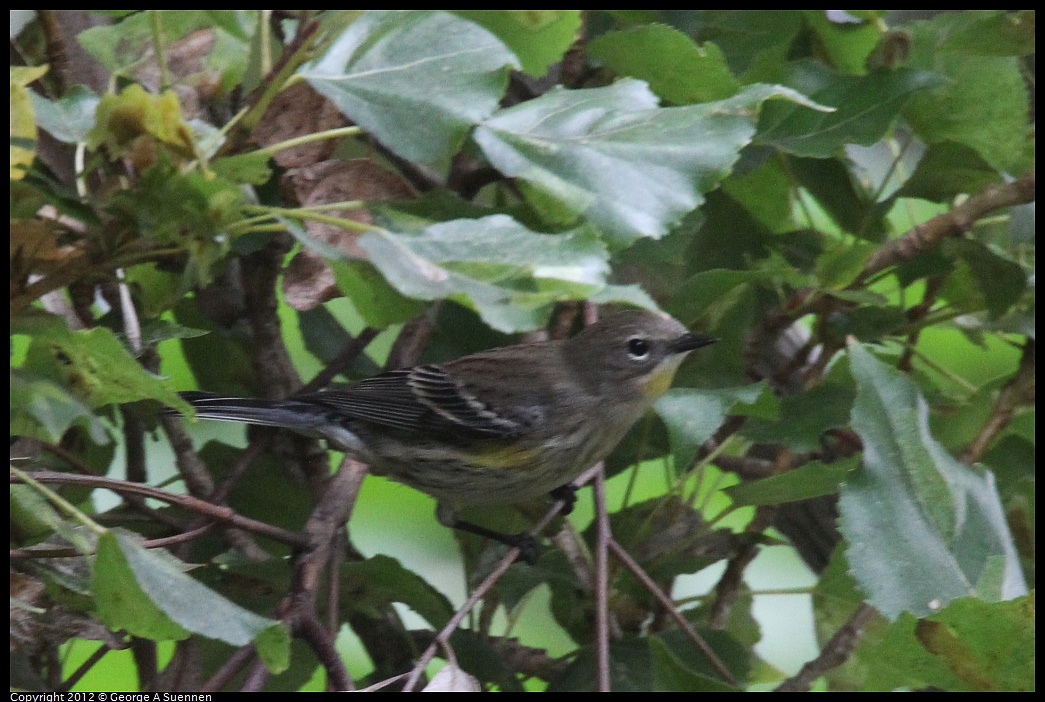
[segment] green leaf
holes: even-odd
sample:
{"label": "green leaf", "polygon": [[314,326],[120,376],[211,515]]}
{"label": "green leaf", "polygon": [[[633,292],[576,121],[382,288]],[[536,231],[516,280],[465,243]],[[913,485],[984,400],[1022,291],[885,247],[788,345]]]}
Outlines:
{"label": "green leaf", "polygon": [[973,689],[985,691],[1033,691],[1035,664],[1035,598],[1033,594],[1002,603],[986,603],[973,599],[957,600],[943,611],[918,623],[915,628],[915,635],[928,652],[943,660],[949,669]]}
{"label": "green leaf", "polygon": [[69,520],[57,511],[50,501],[33,486],[23,484],[10,486],[9,493],[10,524],[13,531],[19,534],[20,539],[45,547],[57,545],[59,541],[64,541],[63,546],[70,545],[83,555],[88,555],[95,550],[96,539],[94,534],[83,527],[80,523]]}
{"label": "green leaf", "polygon": [[341,568],[341,590],[346,599],[344,605],[352,609],[367,612],[375,608],[383,608],[393,602],[403,603],[419,614],[436,629],[443,627],[454,614],[454,607],[445,596],[417,574],[403,567],[398,560],[387,556],[378,555],[365,560],[343,564]]}
{"label": "green leaf", "polygon": [[262,659],[274,674],[286,668],[289,652],[289,636],[282,624],[245,610],[207,588],[183,572],[183,564],[165,553],[143,548],[135,537],[118,531],[109,531],[99,537],[94,569],[93,584],[99,616],[106,625],[115,630],[124,629],[133,634],[154,640],[184,639],[193,632],[240,647],[254,642]]}
{"label": "green leaf", "polygon": [[[121,539],[117,533],[110,531],[99,537],[93,571],[92,589],[95,599],[97,615],[105,625],[114,630],[125,630],[134,635],[154,640],[179,640],[187,638],[192,633],[171,619],[141,587],[124,551],[125,542],[132,543],[128,537]],[[184,574],[178,571],[178,577],[185,578]],[[136,544],[128,548],[141,549]]]}
{"label": "green leaf", "polygon": [[[851,335],[860,340],[875,341],[887,335],[896,333],[910,323],[903,308],[892,306],[885,307],[869,306],[868,300],[856,298],[863,306],[840,311],[828,320],[827,327],[831,334],[841,339]],[[839,299],[847,299],[849,295],[838,294]],[[863,291],[866,295],[869,291]],[[877,304],[881,302],[871,301]]]}
{"label": "green leaf", "polygon": [[[477,631],[459,628],[450,635],[449,645],[454,651],[463,670],[482,681],[490,681],[497,685],[500,692],[525,692],[516,671],[495,640]],[[444,685],[430,691],[478,691],[468,688],[469,681],[461,678],[462,672],[459,668],[455,673],[456,679],[444,680]],[[449,672],[449,666],[444,666],[437,675],[446,676]],[[433,684],[437,680],[433,677]]]}
{"label": "green leaf", "polygon": [[652,24],[623,31],[605,33],[593,39],[586,51],[620,75],[645,80],[653,91],[664,100],[681,105],[700,103],[727,98],[735,94],[740,86],[739,82],[730,71],[722,52],[713,42],[706,42],[699,46],[685,34],[667,25]]}
{"label": "green leaf", "polygon": [[347,28],[322,57],[302,68],[301,75],[319,92],[332,101],[342,113],[365,128],[393,152],[411,161],[444,164],[457,151],[470,128],[494,112],[507,84],[508,68],[518,68],[518,61],[496,36],[476,24],[440,11],[416,10],[412,11],[370,11]]}
{"label": "green leaf", "polygon": [[859,389],[852,413],[852,425],[862,439],[864,468],[844,482],[840,502],[840,529],[849,544],[847,555],[853,573],[874,606],[887,617],[894,620],[903,610],[925,616],[958,597],[974,596],[993,601],[1014,598],[1026,592],[1020,567],[991,473],[958,463],[928,432],[928,403],[906,376],[876,360],[856,342],[848,345],[852,373]]}
{"label": "green leaf", "polygon": [[987,310],[992,319],[996,319],[1021,299],[1029,284],[1027,275],[1019,264],[998,254],[991,248],[976,240],[961,239],[944,241],[943,253],[959,260],[956,272],[949,279],[940,293],[941,297],[969,311]]}
{"label": "green leaf", "polygon": [[10,71],[10,176],[12,180],[20,180],[35,158],[37,132],[30,92],[26,86],[46,73],[48,67],[17,67],[11,66]]}
{"label": "green leaf", "polygon": [[43,375],[62,379],[65,385],[91,406],[130,402],[153,398],[187,413],[191,409],[163,379],[144,370],[108,328],[97,327],[89,330],[71,331],[63,329],[37,335],[30,346],[29,366]]}
{"label": "green leaf", "polygon": [[943,18],[938,21],[940,46],[942,50],[975,55],[1024,56],[1034,54],[1036,45],[1035,26],[1035,12],[1031,10],[1010,11],[1004,10],[980,10],[955,13],[953,17]]}
{"label": "green leaf", "polygon": [[142,173],[136,189],[118,192],[108,203],[108,210],[138,230],[142,236],[159,243],[185,245],[187,238],[192,244],[191,268],[199,278],[190,278],[191,283],[209,282],[206,276],[218,257],[228,252],[229,242],[224,230],[226,226],[240,219],[244,197],[241,185],[212,173],[206,174],[196,171],[182,172],[166,161],[161,161]]}
{"label": "green leaf", "polygon": [[372,263],[392,286],[408,297],[427,300],[450,299],[475,309],[491,327],[505,332],[531,330],[544,323],[549,305],[559,300],[584,298],[603,289],[608,268],[606,249],[593,234],[580,230],[555,234],[541,234],[531,231],[505,215],[495,215],[475,220],[457,220],[431,225],[419,233],[400,233],[384,230],[366,232],[358,241]]}
{"label": "green leaf", "polygon": [[679,650],[675,650],[666,643],[661,636],[652,636],[647,639],[650,647],[650,660],[653,678],[651,691],[664,692],[683,692],[706,691],[722,692],[735,691],[733,688],[693,668],[690,661],[684,660]]}
{"label": "green leaf", "polygon": [[94,150],[104,145],[112,158],[116,158],[135,146],[139,137],[148,136],[169,147],[179,157],[190,158],[195,155],[195,139],[192,130],[183,118],[178,97],[174,91],[168,90],[158,95],[149,94],[140,85],[131,84],[118,94],[106,94],[99,101],[95,115],[95,123],[86,136],[87,145]]}
{"label": "green leaf", "polygon": [[921,198],[935,202],[950,202],[956,195],[976,193],[987,185],[1003,182],[998,170],[985,161],[975,149],[962,144],[951,142],[940,142],[929,146],[910,178],[905,182],[898,194],[904,197]]}
{"label": "green leaf", "polygon": [[853,458],[828,464],[813,462],[785,473],[725,488],[723,492],[730,496],[736,506],[779,504],[837,493],[842,480],[857,466],[858,458]]}
{"label": "green leaf", "polygon": [[51,101],[31,91],[29,95],[31,99],[38,126],[46,131],[59,141],[67,143],[78,143],[86,141],[88,131],[93,127],[95,120],[95,112],[100,100],[87,86],[73,85],[61,98]]}
{"label": "green leaf", "polygon": [[891,207],[891,202],[877,203],[872,201],[870,192],[856,178],[844,158],[820,159],[795,157],[788,160],[791,171],[803,187],[808,191],[842,231],[876,243],[881,243],[885,235],[884,216]]}
{"label": "green leaf", "polygon": [[[177,322],[189,327],[210,329],[211,333],[198,337],[181,339],[181,347],[198,387],[214,392],[242,396],[256,396],[259,391],[256,379],[251,368],[250,353],[245,343],[241,342],[236,335],[218,327],[213,322],[203,316],[194,298],[184,298],[173,310]],[[215,363],[214,359],[221,359],[222,363]]]}
{"label": "green leaf", "polygon": [[856,681],[862,691],[881,691],[899,688],[923,688],[929,686],[955,691],[1025,692],[1034,690],[1035,646],[1035,596],[1031,594],[1005,602],[988,603],[972,598],[958,599],[944,609],[921,620],[905,614],[883,631],[861,641],[853,656],[860,664],[861,679]]}
{"label": "green leaf", "polygon": [[673,316],[682,321],[688,326],[699,326],[709,328],[716,328],[755,283],[770,278],[764,271],[736,270],[718,268],[697,273],[689,278],[676,288],[668,307]]}
{"label": "green leaf", "polygon": [[765,381],[742,387],[711,390],[700,390],[688,388],[676,388],[668,391],[655,402],[654,408],[668,428],[676,469],[680,471],[688,469],[697,450],[721,425],[729,413],[765,415],[773,415],[776,408],[775,398]]}
{"label": "green leaf", "polygon": [[364,261],[329,261],[338,287],[343,292],[366,322],[368,326],[379,329],[410,320],[423,310],[423,304],[402,294],[373,266]]}
{"label": "green leaf", "polygon": [[831,21],[830,14],[844,11],[804,10],[804,18],[815,33],[822,51],[827,54],[825,62],[835,67],[841,72],[851,74],[862,74],[866,72],[867,61],[868,57],[878,44],[884,31],[881,16],[885,11],[873,11],[877,16],[861,18],[851,15],[847,17],[850,21]]}
{"label": "green leaf", "polygon": [[699,12],[701,22],[698,39],[712,41],[722,49],[732,69],[746,83],[758,81],[774,81],[778,79],[779,67],[788,57],[790,49],[796,38],[805,27],[803,10],[783,10],[775,8],[771,10],[708,10]]}
{"label": "green leaf", "polygon": [[13,367],[10,371],[10,435],[32,437],[57,444],[67,429],[75,424],[85,424],[92,441],[97,444],[105,443],[109,438],[105,427],[90,409],[60,386],[47,379],[31,372]]}
{"label": "green leaf", "polygon": [[622,248],[642,237],[660,238],[687,213],[702,204],[705,194],[730,172],[741,148],[752,140],[754,120],[763,101],[779,97],[813,106],[799,94],[781,86],[751,85],[730,99],[691,106],[661,108],[646,83],[628,78],[607,87],[583,90],[554,89],[540,97],[498,113],[478,126],[474,138],[496,168],[523,181],[530,204],[540,207],[554,203],[552,221],[562,221],[561,208],[586,217],[603,231],[614,248]]}
{"label": "green leaf", "polygon": [[271,155],[263,152],[253,152],[218,158],[209,163],[214,172],[226,179],[238,183],[247,183],[255,185],[261,185],[269,181],[272,175],[272,171],[269,165]]}
{"label": "green leaf", "polygon": [[638,285],[607,285],[599,291],[589,296],[589,300],[597,304],[625,304],[655,310],[660,309],[654,299]]}
{"label": "green leaf", "polygon": [[945,13],[930,21],[912,25],[911,66],[933,71],[946,79],[942,84],[913,97],[904,114],[920,138],[931,143],[949,141],[963,144],[977,151],[992,166],[1004,171],[1017,163],[1027,142],[1029,99],[1018,61],[1015,57],[978,55],[976,47],[978,41],[956,42],[951,38],[955,31],[977,33],[977,28],[964,26],[969,18],[963,13]]}
{"label": "green leaf", "polygon": [[817,258],[814,272],[818,285],[825,288],[836,288],[840,292],[854,281],[863,268],[865,263],[878,248],[867,241],[837,241],[827,247]]}
{"label": "green leaf", "polygon": [[581,11],[577,10],[453,10],[454,14],[479,24],[500,38],[518,58],[525,72],[538,77],[546,74],[550,66],[560,60],[576,39],[582,23]]}
{"label": "green leaf", "polygon": [[742,429],[743,436],[751,441],[786,445],[794,452],[806,452],[820,449],[823,433],[831,428],[847,426],[855,394],[848,372],[848,360],[843,357],[834,361],[828,375],[817,385],[801,393],[780,397],[780,417],[786,417],[788,421],[767,421],[752,417]]}
{"label": "green leaf", "polygon": [[[298,327],[307,350],[324,364],[329,364],[343,352],[346,346],[354,340],[353,336],[348,332],[340,319],[330,312],[327,306],[322,305],[297,313]],[[354,375],[365,376],[377,374],[381,370],[366,354],[359,354],[348,370]]]}
{"label": "green leaf", "polygon": [[190,10],[149,10],[135,13],[115,24],[92,27],[78,34],[76,38],[84,49],[114,73],[125,74],[137,65],[154,60],[154,27],[150,13],[158,13],[158,24],[160,28],[160,39],[167,48],[178,39],[195,30],[210,26],[211,20],[205,12]]}
{"label": "green leaf", "polygon": [[[226,498],[227,504],[239,514],[261,520],[269,524],[291,530],[298,528],[306,522],[315,506],[311,496],[300,482],[288,481],[284,465],[272,455],[263,455],[251,462],[251,479],[239,481]],[[216,441],[208,441],[198,452],[200,457],[212,471],[215,481],[229,478],[230,469],[242,456],[244,450]],[[282,555],[289,554],[290,547],[280,542],[262,542],[269,553]]]}
{"label": "green leaf", "polygon": [[848,144],[870,145],[882,138],[913,94],[941,84],[940,78],[927,71],[901,69],[892,71],[882,70],[860,77],[838,74],[822,64],[809,60],[793,64],[784,83],[821,104],[836,108],[829,112],[813,110],[800,104],[776,103],[765,106],[759,125],[759,140],[799,156],[825,158],[837,155],[842,146]]}
{"label": "green leaf", "polygon": [[[609,646],[610,679],[611,689],[615,692],[649,692],[653,683],[651,657],[647,640],[637,638],[626,638],[622,640],[611,642]],[[569,665],[550,681],[546,692],[592,692],[596,690],[597,670],[597,656],[593,645],[578,647]]]}

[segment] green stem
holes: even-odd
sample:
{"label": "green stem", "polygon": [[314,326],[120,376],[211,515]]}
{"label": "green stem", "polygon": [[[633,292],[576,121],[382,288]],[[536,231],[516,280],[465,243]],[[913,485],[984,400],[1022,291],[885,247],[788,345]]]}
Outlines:
{"label": "green stem", "polygon": [[[241,120],[236,133],[244,137],[252,131],[263,116],[271,102],[277,94],[299,80],[294,74],[303,63],[308,60],[314,48],[314,40],[318,25],[307,31],[309,36],[305,38],[283,65],[276,75],[268,79],[262,94]],[[239,144],[239,139],[233,139],[226,143],[228,150],[234,150]]]}
{"label": "green stem", "polygon": [[363,134],[364,130],[360,127],[356,126],[350,126],[314,133],[292,138],[260,149],[254,153],[273,154],[279,151],[310,143],[327,139]]}
{"label": "green stem", "polygon": [[971,393],[975,393],[979,390],[974,384],[947,368],[934,361],[916,347],[912,347],[911,350],[917,356],[927,365],[934,370],[967,390]]}
{"label": "green stem", "polygon": [[242,227],[230,227],[230,232],[233,232],[238,235],[250,233],[279,232],[283,232],[287,229],[284,225],[278,224],[255,224],[257,225]]}
{"label": "green stem", "polygon": [[266,206],[248,206],[244,210],[265,213],[278,214],[303,220],[311,220],[326,223],[353,231],[363,232],[381,229],[379,227],[349,219],[320,214],[303,208],[285,208]]}
{"label": "green stem", "polygon": [[160,91],[167,89],[171,84],[171,78],[164,45],[160,11],[156,10],[150,10],[149,13],[150,24],[154,46],[154,51],[158,65],[160,77]]}
{"label": "green stem", "polygon": [[105,534],[108,530],[94,521],[68,501],[52,490],[46,487],[34,479],[28,474],[10,465],[9,470],[18,477],[21,481],[30,486],[45,497],[63,512],[80,523],[98,536]]}

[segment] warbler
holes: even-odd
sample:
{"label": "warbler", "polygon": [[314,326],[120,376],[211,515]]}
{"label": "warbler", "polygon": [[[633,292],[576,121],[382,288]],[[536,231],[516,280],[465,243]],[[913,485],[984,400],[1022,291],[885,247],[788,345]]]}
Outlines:
{"label": "warbler", "polygon": [[344,389],[323,391],[280,400],[223,397],[197,392],[181,393],[201,418],[281,427],[326,440],[368,464],[372,471],[436,497],[439,522],[517,545],[517,539],[456,519],[459,506],[522,503],[570,484],[579,474],[607,456],[656,399],[668,389],[681,362],[692,351],[717,341],[714,337],[692,333],[672,317],[646,310],[631,310],[606,317],[569,339],[527,343],[484,351],[446,362],[384,372]]}

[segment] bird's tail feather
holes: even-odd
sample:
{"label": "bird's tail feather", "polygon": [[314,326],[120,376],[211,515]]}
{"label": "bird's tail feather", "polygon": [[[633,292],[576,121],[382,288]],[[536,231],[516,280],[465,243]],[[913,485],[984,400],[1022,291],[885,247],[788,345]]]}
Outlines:
{"label": "bird's tail feather", "polygon": [[203,419],[240,422],[257,425],[278,427],[307,432],[324,423],[326,412],[312,404],[290,400],[279,400],[227,397],[199,392],[184,392],[179,395],[195,409],[197,417]]}

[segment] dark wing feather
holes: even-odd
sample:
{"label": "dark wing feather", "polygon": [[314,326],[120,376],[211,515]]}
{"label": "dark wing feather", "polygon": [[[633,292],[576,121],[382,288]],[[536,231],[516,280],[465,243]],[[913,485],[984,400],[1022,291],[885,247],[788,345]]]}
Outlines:
{"label": "dark wing feather", "polygon": [[514,436],[522,429],[518,422],[499,415],[487,405],[461,389],[440,366],[426,365],[386,373],[364,380],[345,390],[331,391],[299,396],[293,399],[317,404],[337,411],[354,419],[407,430],[438,433],[447,432],[464,433],[479,437],[493,438]]}

